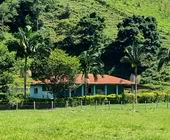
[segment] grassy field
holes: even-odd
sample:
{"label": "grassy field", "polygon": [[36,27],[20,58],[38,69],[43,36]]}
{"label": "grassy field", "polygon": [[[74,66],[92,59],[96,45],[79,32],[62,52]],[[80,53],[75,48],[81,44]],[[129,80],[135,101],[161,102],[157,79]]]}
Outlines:
{"label": "grassy field", "polygon": [[78,107],[74,108],[68,108],[49,110],[28,110],[6,111],[0,111],[0,140],[168,140],[170,137],[170,108],[167,108],[166,104],[160,104],[157,109],[155,104],[152,105],[138,105],[137,112],[131,111],[131,105],[120,105],[106,106],[98,106],[96,110],[94,106],[83,107],[83,108]]}

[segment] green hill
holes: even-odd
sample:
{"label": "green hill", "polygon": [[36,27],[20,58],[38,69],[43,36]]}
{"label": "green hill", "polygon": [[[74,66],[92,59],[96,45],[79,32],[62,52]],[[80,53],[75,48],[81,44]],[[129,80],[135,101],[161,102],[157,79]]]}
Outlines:
{"label": "green hill", "polygon": [[[40,11],[39,18],[43,22],[43,26],[50,30],[50,28],[55,29],[48,33],[44,32],[43,31],[43,35],[48,34],[48,36],[53,42],[57,42],[61,40],[65,37],[65,32],[71,27],[76,25],[81,18],[95,11],[99,15],[105,18],[106,29],[104,29],[104,33],[109,40],[114,40],[118,32],[117,28],[117,24],[121,21],[126,17],[134,15],[153,16],[157,19],[158,24],[158,28],[161,38],[162,43],[162,47],[170,47],[170,1],[168,0],[48,0],[48,3],[51,2],[51,7],[44,12]],[[16,10],[18,7],[19,0],[6,0],[0,4],[0,8],[1,20],[0,26],[3,25],[3,22],[12,27],[10,32],[7,27],[6,33],[3,33],[5,39],[10,40],[13,34],[16,30],[15,31],[16,26],[25,25],[21,23],[23,22],[23,18],[22,16],[29,13],[29,11],[23,9],[27,8],[31,11],[35,7],[30,6],[32,9],[29,8],[29,5],[21,5],[20,13],[17,13]],[[63,13],[66,8],[69,8],[70,14],[69,18],[60,19],[57,17]],[[43,9],[44,5],[38,2],[37,5],[35,4],[38,8]],[[18,21],[19,25],[13,23],[17,18],[21,18]],[[21,0],[24,1],[33,1],[29,0]],[[47,3],[47,1],[43,1],[43,3]],[[20,81],[19,79],[15,81]],[[29,18],[27,19],[24,20],[29,20]],[[1,35],[0,38],[1,40]],[[168,68],[167,69],[168,72]]]}
{"label": "green hill", "polygon": [[[43,21],[44,25],[44,26],[53,27],[57,27],[58,24],[67,24],[68,26],[72,26],[76,24],[79,20],[82,17],[94,11],[105,18],[106,26],[105,33],[110,39],[114,39],[117,33],[117,24],[124,18],[129,16],[136,15],[153,16],[157,19],[159,31],[162,39],[162,47],[166,47],[170,46],[170,1],[168,0],[49,0],[55,8],[51,9],[50,8],[48,13],[40,12],[40,16],[39,18]],[[12,16],[14,17],[18,14],[15,9],[12,11],[10,10],[10,6],[17,7],[18,2],[17,0],[13,0],[13,1],[8,0],[0,4],[0,8],[2,12],[6,12],[4,16],[8,24]],[[62,13],[65,7],[66,7],[68,6],[71,12],[71,14],[69,18],[63,19],[62,20],[57,18],[58,15]],[[54,38],[57,40],[61,40],[62,36],[58,36]],[[39,4],[39,7],[43,8],[43,5]],[[28,6],[24,6],[22,10]],[[44,3],[46,3],[45,0]]]}
{"label": "green hill", "polygon": [[95,11],[105,18],[106,26],[105,33],[108,37],[112,39],[116,36],[117,32],[117,28],[116,25],[125,17],[135,15],[153,16],[156,17],[158,24],[159,31],[162,39],[162,47],[166,47],[170,46],[170,8],[169,10],[170,5],[170,1],[168,0],[66,0],[58,1],[60,0],[55,0],[57,4],[63,5],[64,6],[69,5],[70,8],[72,12],[71,17],[68,21],[68,22],[72,23],[76,23],[79,19],[80,18],[94,11]]}

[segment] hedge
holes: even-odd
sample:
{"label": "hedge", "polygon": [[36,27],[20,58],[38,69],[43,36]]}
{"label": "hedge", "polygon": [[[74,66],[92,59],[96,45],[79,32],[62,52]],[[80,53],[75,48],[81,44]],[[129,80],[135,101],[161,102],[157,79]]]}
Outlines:
{"label": "hedge", "polygon": [[[81,104],[86,105],[93,105],[97,103],[98,104],[109,104],[107,103],[114,104],[118,104],[122,103],[124,104],[129,103],[133,103],[135,99],[135,98],[134,94],[130,93],[126,93],[122,95],[111,94],[107,95],[102,95],[88,96],[64,98],[57,98],[53,100],[47,99],[32,99],[30,98],[24,99],[22,95],[12,96],[12,98],[4,95],[0,96],[0,102],[5,101],[7,102],[5,103],[12,103],[16,101],[18,102],[20,101],[23,103],[30,103],[34,101],[44,103],[50,103],[52,100],[56,106],[60,107],[64,107],[66,105],[66,101],[69,105],[70,106],[77,106]],[[145,103],[162,102],[169,101],[170,97],[170,94],[166,94],[161,92],[154,91],[150,92],[143,91],[145,92],[138,93],[137,97],[138,99],[138,103]]]}

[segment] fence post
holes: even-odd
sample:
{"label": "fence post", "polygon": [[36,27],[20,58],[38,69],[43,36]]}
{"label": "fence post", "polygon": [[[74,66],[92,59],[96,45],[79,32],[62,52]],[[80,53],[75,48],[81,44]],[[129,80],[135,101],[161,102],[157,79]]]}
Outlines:
{"label": "fence post", "polygon": [[109,105],[109,111],[110,109],[110,102],[109,100],[108,107]]}
{"label": "fence post", "polygon": [[158,107],[158,100],[156,103],[156,110]]}
{"label": "fence post", "polygon": [[80,106],[82,110],[82,104],[83,106],[82,100],[80,100]]}
{"label": "fence post", "polygon": [[35,101],[33,102],[34,110],[36,109],[36,102]]}
{"label": "fence post", "polygon": [[67,104],[69,104],[67,100],[66,102],[66,106],[65,104],[66,108],[70,105]]}
{"label": "fence post", "polygon": [[97,108],[97,99],[95,102],[95,111]]}
{"label": "fence post", "polygon": [[167,110],[169,107],[169,103],[167,99]]}
{"label": "fence post", "polygon": [[133,100],[132,106],[132,110],[135,111],[136,107],[135,109],[135,104]]}
{"label": "fence post", "polygon": [[154,112],[155,108],[153,106],[154,106],[154,102],[152,101],[152,108]]}
{"label": "fence post", "polygon": [[16,103],[16,110],[18,110],[18,103]]}
{"label": "fence post", "polygon": [[54,104],[52,100],[51,105],[51,109],[53,109],[54,108]]}
{"label": "fence post", "polygon": [[104,102],[103,100],[102,105],[105,105],[105,101]]}
{"label": "fence post", "polygon": [[123,110],[122,104],[124,103],[121,101],[121,110]]}

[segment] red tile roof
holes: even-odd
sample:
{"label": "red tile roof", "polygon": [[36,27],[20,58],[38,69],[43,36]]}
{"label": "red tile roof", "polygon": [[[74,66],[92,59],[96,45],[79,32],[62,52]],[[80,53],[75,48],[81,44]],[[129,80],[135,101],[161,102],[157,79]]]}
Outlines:
{"label": "red tile roof", "polygon": [[[127,80],[113,76],[107,75],[101,75],[103,76],[99,75],[98,74],[97,78],[96,80],[92,74],[89,74],[88,77],[88,81],[87,79],[88,84],[118,84],[127,85],[134,84],[134,83],[128,80]],[[76,79],[75,83],[78,84],[82,84],[84,83],[82,75],[83,74],[79,74]]]}
{"label": "red tile roof", "polygon": [[[97,78],[96,80],[92,74],[89,74],[88,77],[87,83],[90,84],[114,84],[129,85],[134,84],[134,83],[128,80],[127,80],[113,76],[107,75],[101,75],[103,76],[99,75],[98,74]],[[82,74],[78,74],[75,80],[75,84],[83,84],[84,82],[83,76]],[[46,80],[42,81],[33,81],[33,84],[49,84],[53,83],[49,80]]]}

